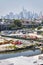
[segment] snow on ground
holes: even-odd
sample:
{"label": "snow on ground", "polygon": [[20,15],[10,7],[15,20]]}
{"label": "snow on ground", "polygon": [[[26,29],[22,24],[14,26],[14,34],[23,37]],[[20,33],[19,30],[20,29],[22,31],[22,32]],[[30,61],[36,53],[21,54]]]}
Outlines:
{"label": "snow on ground", "polygon": [[22,56],[11,58],[0,60],[0,65],[38,65],[43,64],[43,59],[40,59],[37,57],[42,56],[43,56],[43,54],[40,54],[42,55],[38,55],[29,57]]}

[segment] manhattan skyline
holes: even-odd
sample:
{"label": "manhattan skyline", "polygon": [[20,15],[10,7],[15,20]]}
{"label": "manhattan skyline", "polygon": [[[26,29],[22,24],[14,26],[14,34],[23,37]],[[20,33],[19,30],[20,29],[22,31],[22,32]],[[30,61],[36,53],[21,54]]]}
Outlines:
{"label": "manhattan skyline", "polygon": [[37,13],[40,13],[41,10],[43,13],[43,0],[0,0],[0,16],[4,16],[10,12],[13,12],[15,14],[16,13],[20,13],[18,12],[22,11],[23,6],[27,11],[32,11],[33,13],[33,11]]}

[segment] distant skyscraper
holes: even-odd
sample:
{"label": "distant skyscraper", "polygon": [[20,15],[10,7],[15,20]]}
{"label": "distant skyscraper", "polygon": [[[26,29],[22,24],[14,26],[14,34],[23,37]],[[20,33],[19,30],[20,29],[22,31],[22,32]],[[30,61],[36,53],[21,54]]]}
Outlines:
{"label": "distant skyscraper", "polygon": [[43,15],[41,11],[39,14],[39,18],[42,19],[43,17]]}
{"label": "distant skyscraper", "polygon": [[12,19],[14,18],[14,15],[11,11],[9,14],[9,18]]}
{"label": "distant skyscraper", "polygon": [[23,8],[23,9],[22,13],[23,11],[23,17],[26,18],[27,18],[27,10]]}
{"label": "distant skyscraper", "polygon": [[7,15],[3,18],[7,19],[10,19],[9,15]]}
{"label": "distant skyscraper", "polygon": [[42,16],[42,11],[40,11],[39,16]]}
{"label": "distant skyscraper", "polygon": [[37,19],[38,18],[38,14],[36,13],[34,13],[33,16],[34,19]]}
{"label": "distant skyscraper", "polygon": [[25,18],[23,16],[23,12],[20,12],[19,17],[21,19]]}

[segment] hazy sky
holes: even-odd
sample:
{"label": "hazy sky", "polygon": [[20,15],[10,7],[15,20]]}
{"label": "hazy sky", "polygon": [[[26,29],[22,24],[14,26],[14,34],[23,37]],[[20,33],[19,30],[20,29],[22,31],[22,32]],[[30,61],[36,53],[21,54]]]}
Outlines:
{"label": "hazy sky", "polygon": [[0,16],[3,15],[5,15],[10,12],[19,13],[22,9],[23,7],[28,10],[31,11],[39,12],[42,11],[43,13],[43,0],[0,0]]}

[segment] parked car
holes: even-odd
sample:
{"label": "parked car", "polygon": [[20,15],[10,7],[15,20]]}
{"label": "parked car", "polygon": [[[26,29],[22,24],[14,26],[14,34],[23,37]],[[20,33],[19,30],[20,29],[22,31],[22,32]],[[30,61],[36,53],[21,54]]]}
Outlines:
{"label": "parked car", "polygon": [[22,44],[22,42],[17,40],[17,41],[12,42],[12,44],[18,45]]}

